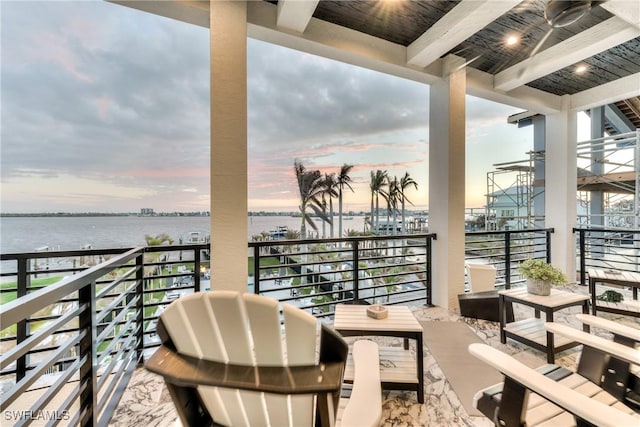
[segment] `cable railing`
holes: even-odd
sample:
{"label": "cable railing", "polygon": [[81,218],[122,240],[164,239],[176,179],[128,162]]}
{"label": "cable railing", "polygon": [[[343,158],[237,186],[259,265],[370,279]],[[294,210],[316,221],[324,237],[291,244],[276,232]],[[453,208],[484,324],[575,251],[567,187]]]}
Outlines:
{"label": "cable railing", "polygon": [[0,317],[2,328],[0,332],[0,387],[3,421],[13,421],[13,425],[27,425],[37,420],[52,425],[58,424],[103,426],[107,425],[134,370],[142,360],[144,350],[158,345],[154,323],[162,309],[172,301],[171,293],[200,291],[200,255],[207,245],[185,245],[177,247],[146,247],[141,248],[1,254],[2,272]]}
{"label": "cable railing", "polygon": [[587,284],[587,273],[590,268],[601,268],[622,271],[640,272],[640,230],[625,228],[601,228],[591,227],[589,228],[575,228],[574,232],[576,236],[578,251],[579,279],[582,286]]}
{"label": "cable railing", "polygon": [[518,264],[527,259],[542,259],[549,263],[551,258],[550,245],[552,229],[535,229],[477,232],[465,232],[465,260],[470,263],[479,263],[492,265],[496,267],[496,285],[508,289],[513,285],[524,281],[517,271]]}
{"label": "cable railing", "polygon": [[345,239],[277,240],[249,243],[252,255],[250,291],[301,307],[320,318],[332,318],[336,304],[343,303],[368,304],[431,304],[431,250],[435,234],[413,234],[407,235],[354,237]]}

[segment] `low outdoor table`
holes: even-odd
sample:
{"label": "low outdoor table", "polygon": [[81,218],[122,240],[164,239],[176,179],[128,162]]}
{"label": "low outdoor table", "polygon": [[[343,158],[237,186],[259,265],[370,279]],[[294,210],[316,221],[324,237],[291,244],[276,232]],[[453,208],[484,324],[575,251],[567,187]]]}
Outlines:
{"label": "low outdoor table", "polygon": [[[413,390],[417,392],[418,403],[424,403],[423,338],[423,329],[409,308],[405,306],[385,306],[388,311],[388,317],[381,319],[374,319],[366,315],[367,305],[352,305],[338,304],[335,309],[334,328],[345,337],[356,336],[387,336],[404,338],[404,347],[388,347],[380,346],[380,376],[383,389]],[[345,372],[345,381],[353,381],[353,365],[350,356]],[[416,356],[415,361],[409,350],[409,338],[416,341]]]}
{"label": "low outdoor table", "polygon": [[[555,338],[553,333],[546,330],[544,322],[554,322],[554,313],[559,310],[574,306],[581,306],[583,313],[588,314],[589,296],[555,289],[551,289],[550,296],[541,296],[528,293],[525,287],[499,291],[500,323],[500,337],[502,344],[506,343],[507,338],[523,343],[546,353],[547,357],[547,363],[553,364],[555,360],[555,354],[580,344],[560,336]],[[508,303],[518,303],[534,308],[534,318],[525,319],[507,323],[506,310]],[[546,319],[542,320],[539,313],[544,311]],[[589,331],[589,326],[585,325],[582,330]]]}

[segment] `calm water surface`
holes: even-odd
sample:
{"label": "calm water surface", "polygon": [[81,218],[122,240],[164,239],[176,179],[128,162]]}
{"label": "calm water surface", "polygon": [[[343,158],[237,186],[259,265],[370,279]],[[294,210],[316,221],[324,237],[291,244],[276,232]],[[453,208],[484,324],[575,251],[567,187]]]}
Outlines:
{"label": "calm water surface", "polygon": [[[0,253],[28,252],[47,246],[51,250],[71,250],[80,249],[88,245],[95,249],[131,247],[145,244],[145,235],[157,235],[165,232],[178,243],[180,237],[187,238],[190,232],[199,231],[203,236],[210,234],[210,217],[154,217],[120,216],[118,217],[34,217],[0,218]],[[249,220],[249,232],[247,238],[248,242],[251,236],[283,226],[299,230],[301,219],[287,216],[251,216]],[[357,216],[352,219],[343,221],[343,229],[363,231],[364,217]],[[319,232],[322,237],[321,221],[317,221]],[[329,236],[329,226],[325,231]]]}

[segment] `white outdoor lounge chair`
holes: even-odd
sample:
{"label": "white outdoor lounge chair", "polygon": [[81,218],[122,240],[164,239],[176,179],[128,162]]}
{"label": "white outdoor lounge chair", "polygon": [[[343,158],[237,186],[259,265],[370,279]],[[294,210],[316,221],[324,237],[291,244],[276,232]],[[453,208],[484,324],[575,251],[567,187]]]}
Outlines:
{"label": "white outdoor lounge chair", "polygon": [[[465,263],[465,267],[469,281],[469,292],[458,295],[458,299],[461,313],[462,316],[499,322],[499,299],[496,287],[495,287],[497,271],[495,266],[487,264]],[[513,321],[513,312],[512,305],[508,303],[507,310],[507,321]]]}
{"label": "white outdoor lounge chair", "polygon": [[555,334],[560,334],[584,344],[576,372],[554,365],[546,365],[536,370],[530,368],[501,352],[484,344],[471,344],[468,351],[505,375],[504,383],[479,391],[474,398],[474,406],[499,426],[585,426],[589,425],[619,427],[640,425],[640,415],[623,403],[629,377],[629,365],[640,364],[640,351],[558,323],[546,323],[547,329]]}
{"label": "white outdoor lounge chair", "polygon": [[382,409],[378,345],[368,340],[355,341],[353,348],[355,375],[351,396],[346,405],[340,395],[349,346],[340,335],[301,309],[261,296],[231,291],[211,291],[185,296],[171,303],[159,317],[157,331],[163,344],[145,364],[147,369],[163,377],[184,426],[238,425],[307,426],[378,426]]}
{"label": "white outdoor lounge chair", "polygon": [[471,292],[478,292],[491,291],[495,290],[495,285],[497,270],[493,265],[483,264],[467,263],[466,265],[470,288]]}

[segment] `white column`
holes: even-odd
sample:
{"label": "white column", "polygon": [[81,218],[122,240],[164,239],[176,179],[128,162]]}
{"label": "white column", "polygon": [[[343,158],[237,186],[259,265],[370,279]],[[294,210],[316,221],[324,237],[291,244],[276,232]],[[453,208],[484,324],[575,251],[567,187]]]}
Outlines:
{"label": "white column", "polygon": [[210,54],[211,80],[210,84],[211,126],[211,272],[211,288],[247,291],[247,253],[248,231],[247,208],[247,26],[247,6],[245,1],[233,1],[211,0],[210,5]]}
{"label": "white column", "polygon": [[433,304],[449,309],[459,310],[457,295],[464,292],[464,252],[465,240],[464,219],[465,197],[465,109],[466,69],[462,66],[463,60],[458,60],[448,56],[445,60],[445,70],[443,80],[430,86],[429,153],[429,231],[437,234],[433,254]]}
{"label": "white column", "polygon": [[[604,226],[604,194],[602,190],[590,191],[590,210],[589,225]],[[591,129],[591,139],[603,138],[605,131],[605,107],[601,106],[590,109]],[[591,145],[591,170],[594,175],[602,175],[604,172],[604,153],[600,147],[595,147]]]}
{"label": "white column", "polygon": [[555,230],[551,237],[551,246],[552,264],[562,269],[567,275],[571,283],[575,281],[576,271],[576,252],[575,237],[571,231],[576,223],[577,181],[577,113],[569,110],[569,96],[564,96],[563,101],[563,109],[559,113],[546,116],[546,134],[545,203],[548,208],[546,212],[546,227],[551,227]]}

